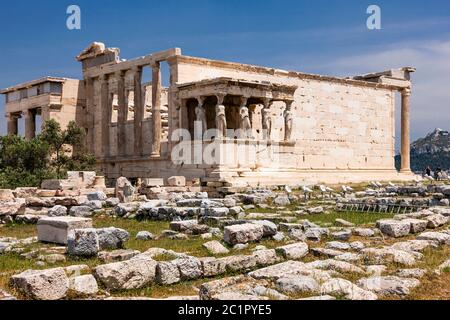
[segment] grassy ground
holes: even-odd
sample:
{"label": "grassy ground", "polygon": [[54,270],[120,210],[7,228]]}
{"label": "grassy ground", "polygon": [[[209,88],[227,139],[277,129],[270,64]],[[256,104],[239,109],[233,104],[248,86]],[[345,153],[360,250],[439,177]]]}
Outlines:
{"label": "grassy ground", "polygon": [[333,212],[329,214],[310,215],[306,216],[305,215],[305,219],[320,225],[327,224],[334,224],[336,219],[342,219],[352,223],[358,226],[360,226],[372,224],[381,219],[388,219],[393,217],[393,214],[371,213],[366,213],[344,212]]}
{"label": "grassy ground", "polygon": [[9,225],[4,225],[0,227],[0,237],[12,237],[20,239],[37,236],[36,226],[34,225],[16,224],[7,224]]}
{"label": "grassy ground", "polygon": [[[20,297],[20,294],[13,289],[14,288],[9,287],[9,282],[10,278],[14,275],[30,269],[37,270],[41,270],[51,268],[72,266],[73,265],[87,265],[92,268],[101,263],[97,258],[85,259],[68,257],[65,262],[59,262],[51,265],[41,266],[35,264],[36,260],[28,260],[21,257],[17,254],[4,254],[0,256],[0,289],[4,289],[14,295]],[[39,248],[44,248],[44,245]]]}
{"label": "grassy ground", "polygon": [[[199,237],[192,237],[188,240],[178,240],[162,239],[150,241],[139,241],[134,238],[139,231],[149,231],[156,235],[169,228],[169,222],[140,221],[124,219],[118,219],[110,217],[98,217],[93,220],[96,228],[113,226],[124,229],[131,233],[131,240],[126,244],[126,248],[138,250],[142,252],[150,248],[155,247],[170,249],[179,252],[186,252],[192,255],[200,257],[209,256],[208,252],[201,245],[208,240],[204,240]],[[450,247],[424,251],[424,259],[416,267],[426,269],[430,271],[422,281],[422,285],[411,293],[407,298],[416,300],[435,299],[450,299],[450,274],[446,273],[438,277],[431,273],[435,268],[450,257]],[[68,261],[42,267],[36,266],[36,260],[27,260],[16,254],[5,254],[0,256],[0,287],[13,294],[18,295],[8,285],[11,276],[31,268],[36,269],[43,269],[55,267],[61,267],[78,264],[86,264],[92,268],[101,263],[96,259],[75,259],[68,257]],[[112,293],[113,296],[123,296],[136,297],[143,296],[155,298],[163,298],[178,295],[197,295],[199,286],[205,282],[232,275],[228,274],[217,278],[203,279],[167,286],[151,285],[143,289]],[[333,224],[336,219],[343,219],[361,226],[370,225],[379,219],[392,217],[388,214],[364,213],[343,213],[333,212],[329,214],[299,216],[299,219],[306,219],[319,224]],[[11,237],[24,238],[36,236],[36,227],[27,225],[8,225],[0,228],[0,237]],[[363,241],[369,246],[378,246],[389,245],[400,240],[390,238],[374,240],[356,237],[352,237],[351,241]],[[250,245],[245,251],[231,251],[230,255],[251,253],[253,248],[258,245],[263,245],[269,248],[274,248],[284,244],[269,240]],[[37,249],[50,249],[52,245],[34,244],[27,247],[27,251]],[[401,267],[392,264],[388,269],[392,274]],[[323,239],[322,243],[310,243],[311,247],[323,246],[327,239]],[[357,279],[356,275],[348,274],[343,277],[353,281]],[[307,262],[317,259],[309,255],[303,260]],[[401,240],[402,241],[415,238],[414,235]],[[305,297],[301,295],[296,298]]]}
{"label": "grassy ground", "polygon": [[163,238],[158,240],[146,241],[136,240],[135,238],[138,232],[143,231],[148,231],[157,236],[164,230],[169,230],[169,222],[151,221],[139,221],[132,219],[125,219],[106,217],[103,217],[94,219],[94,227],[99,228],[112,226],[126,230],[130,233],[130,239],[126,244],[126,249],[131,249],[138,250],[142,252],[154,247],[169,249],[178,252],[185,252],[191,255],[198,256],[207,256],[207,252],[201,245],[206,241],[198,237],[190,237],[189,240],[172,240],[167,238]]}
{"label": "grassy ground", "polygon": [[433,272],[437,267],[450,258],[450,249],[448,245],[439,249],[429,249],[424,252],[424,259],[418,266],[418,268],[428,269],[429,273],[421,280],[421,284],[418,288],[414,289],[408,297],[411,300],[450,300],[450,270],[444,270],[441,275],[437,275]]}
{"label": "grassy ground", "polygon": [[[388,219],[392,218],[395,214],[385,213],[371,213],[349,212],[341,212],[334,211],[327,213],[310,215],[302,216],[300,215],[296,216],[297,220],[301,220],[306,219],[317,224],[322,225],[333,225],[336,219],[342,219],[352,223],[358,226],[370,225],[381,219]],[[278,210],[274,208],[269,208],[259,209],[257,208],[246,211],[249,213],[275,214]],[[296,215],[293,212],[292,215]]]}

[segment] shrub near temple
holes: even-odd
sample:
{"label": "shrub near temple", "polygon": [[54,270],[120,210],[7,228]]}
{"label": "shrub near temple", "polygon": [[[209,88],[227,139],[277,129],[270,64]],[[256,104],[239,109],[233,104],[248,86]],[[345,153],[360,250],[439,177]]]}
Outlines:
{"label": "shrub near temple", "polygon": [[61,130],[60,125],[54,120],[49,120],[44,124],[41,136],[41,140],[49,146],[50,154],[50,165],[55,171],[57,178],[63,178],[68,170],[83,170],[90,169],[95,163],[95,156],[86,153],[83,147],[85,132],[83,128],[77,126],[75,122],[70,122],[66,130]]}
{"label": "shrub near temple", "polygon": [[83,129],[79,127],[74,122],[70,122],[66,130],[62,130],[59,124],[53,120],[49,120],[43,126],[42,133],[33,139],[27,140],[19,136],[8,136],[0,137],[0,188],[11,188],[35,186],[39,186],[44,179],[63,178],[68,170],[88,170],[92,168],[96,161],[94,156],[85,152],[83,143],[85,134]]}
{"label": "shrub near temple", "polygon": [[0,188],[13,188],[25,186],[38,186],[43,179],[47,179],[55,177],[52,173],[48,166],[48,162],[49,146],[38,137],[31,140],[26,140],[22,137],[16,136],[5,136],[0,138]]}

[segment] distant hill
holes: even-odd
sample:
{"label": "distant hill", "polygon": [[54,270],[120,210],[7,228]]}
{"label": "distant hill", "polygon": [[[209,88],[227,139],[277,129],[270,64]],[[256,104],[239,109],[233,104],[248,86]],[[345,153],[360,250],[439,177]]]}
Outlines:
{"label": "distant hill", "polygon": [[[422,172],[429,165],[432,169],[439,168],[446,170],[450,169],[450,133],[441,129],[435,129],[433,132],[429,133],[426,137],[419,139],[411,144],[411,169],[415,172]],[[398,169],[400,166],[400,158],[399,154],[396,158],[396,165]]]}

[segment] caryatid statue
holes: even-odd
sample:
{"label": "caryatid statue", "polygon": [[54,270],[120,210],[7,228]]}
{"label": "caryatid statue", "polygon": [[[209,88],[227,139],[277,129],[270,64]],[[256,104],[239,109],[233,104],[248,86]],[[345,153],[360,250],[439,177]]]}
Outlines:
{"label": "caryatid statue", "polygon": [[290,141],[291,140],[293,125],[293,115],[291,110],[292,102],[293,101],[289,101],[287,102],[286,103],[286,109],[284,113],[285,125],[285,136],[284,140],[286,141]]}
{"label": "caryatid statue", "polygon": [[272,127],[272,116],[270,108],[272,106],[272,102],[270,100],[266,99],[264,102],[264,107],[262,110],[262,123],[263,135],[263,139],[269,140],[271,139]]}
{"label": "caryatid statue", "polygon": [[252,127],[248,107],[246,106],[247,102],[248,99],[244,97],[245,98],[241,98],[241,104],[239,112],[240,114],[240,128],[243,138],[252,138]]}
{"label": "caryatid statue", "polygon": [[218,137],[216,138],[222,138],[226,137],[227,129],[227,125],[225,107],[223,104],[224,99],[225,95],[217,95],[218,103],[217,101],[216,110],[216,128],[218,133]]}
{"label": "caryatid statue", "polygon": [[206,113],[205,109],[203,105],[205,99],[202,97],[203,98],[198,98],[198,105],[195,109],[196,119],[196,121],[201,123],[202,127],[202,133],[203,133],[208,129],[207,124]]}

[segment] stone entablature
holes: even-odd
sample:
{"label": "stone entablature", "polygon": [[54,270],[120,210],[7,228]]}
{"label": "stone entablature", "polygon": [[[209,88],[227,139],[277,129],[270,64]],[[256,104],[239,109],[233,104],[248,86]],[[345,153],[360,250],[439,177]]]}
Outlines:
{"label": "stone entablature", "polygon": [[[271,108],[274,102],[278,101],[285,104],[284,114],[285,120],[285,132],[284,141],[290,141],[292,126],[292,115],[290,110],[294,99],[294,94],[298,87],[266,82],[261,82],[235,79],[222,77],[223,78],[212,79],[191,83],[178,85],[178,94],[179,102],[182,107],[180,110],[180,116],[184,123],[183,128],[192,130],[192,120],[202,123],[203,132],[209,129],[219,129],[219,137],[226,138],[227,134],[226,129],[241,130],[241,134],[238,138],[252,140],[256,138],[256,133],[262,133],[262,139],[271,140],[272,123],[271,114]],[[215,123],[207,120],[206,102],[212,98],[216,98],[215,113]],[[189,106],[189,99],[194,99],[198,102],[195,108],[196,119],[188,116],[193,114],[188,110]],[[256,123],[254,113],[258,104],[263,106],[261,119],[259,123]],[[228,104],[225,103],[227,97],[238,100],[237,104],[233,105],[232,99],[228,99]],[[234,120],[231,125],[229,120]],[[210,109],[209,114],[214,112]]]}
{"label": "stone entablature", "polygon": [[242,96],[249,98],[254,97],[254,98],[269,99],[273,101],[280,101],[293,100],[295,91],[299,87],[266,82],[262,82],[243,80],[222,77],[215,79],[210,79],[186,84],[184,83],[177,86],[179,93],[179,98],[184,99],[192,98],[204,95],[211,95],[220,94]]}

